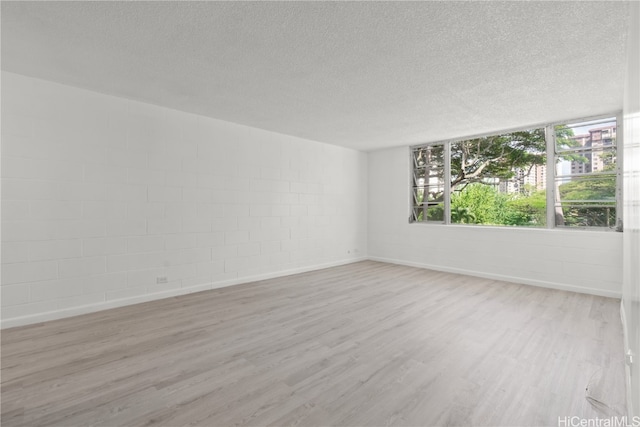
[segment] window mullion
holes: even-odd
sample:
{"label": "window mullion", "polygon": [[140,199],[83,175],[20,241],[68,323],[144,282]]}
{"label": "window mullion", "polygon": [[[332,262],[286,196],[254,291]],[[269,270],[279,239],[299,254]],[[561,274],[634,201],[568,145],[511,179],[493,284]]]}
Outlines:
{"label": "window mullion", "polygon": [[545,129],[546,155],[546,167],[547,171],[546,176],[546,208],[547,228],[551,229],[556,227],[556,205],[555,201],[556,197],[556,174],[557,172],[555,150],[556,146],[555,135],[555,127],[551,125],[547,125]]}
{"label": "window mullion", "polygon": [[616,138],[615,143],[617,160],[616,158],[616,231],[623,231],[623,220],[622,216],[624,207],[623,193],[623,185],[624,155],[624,145],[623,141],[624,133],[624,121],[621,113],[616,114]]}
{"label": "window mullion", "polygon": [[444,224],[451,224],[450,208],[451,184],[451,142],[446,142],[444,145],[444,178],[443,176],[444,193],[443,197],[444,203]]}

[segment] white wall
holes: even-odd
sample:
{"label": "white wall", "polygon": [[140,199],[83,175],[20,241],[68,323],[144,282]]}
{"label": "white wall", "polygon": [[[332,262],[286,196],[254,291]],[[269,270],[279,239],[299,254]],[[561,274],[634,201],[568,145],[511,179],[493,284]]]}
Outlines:
{"label": "white wall", "polygon": [[459,225],[409,224],[409,199],[410,165],[408,148],[395,148],[369,153],[369,257],[374,259],[529,284],[620,298],[621,293],[622,269],[622,233],[600,231],[531,229],[504,227],[484,227]]}
{"label": "white wall", "polygon": [[[622,233],[409,224],[409,159],[407,148],[396,148],[367,154],[8,73],[2,73],[2,327],[7,327],[220,286],[348,262],[368,256],[375,259],[615,297],[621,296],[622,268]],[[169,284],[156,284],[157,276],[167,276]]]}
{"label": "white wall", "polygon": [[631,350],[635,356],[633,365],[627,368],[628,380],[628,408],[631,416],[640,416],[640,3],[632,1],[628,39],[628,63],[626,77],[624,104],[624,220],[624,264],[622,308],[625,337],[625,351]]}
{"label": "white wall", "polygon": [[[2,326],[7,327],[261,278],[350,262],[366,255],[366,203],[367,155],[360,152],[224,122],[9,73],[2,73]],[[156,284],[156,276],[168,276],[167,284]]]}

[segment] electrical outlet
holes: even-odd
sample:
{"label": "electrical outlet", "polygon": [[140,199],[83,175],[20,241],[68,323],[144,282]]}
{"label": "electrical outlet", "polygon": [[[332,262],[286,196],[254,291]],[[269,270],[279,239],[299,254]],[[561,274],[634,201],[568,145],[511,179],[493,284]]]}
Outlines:
{"label": "electrical outlet", "polygon": [[167,276],[158,276],[156,280],[156,283],[159,284],[163,284],[168,283],[168,279]]}

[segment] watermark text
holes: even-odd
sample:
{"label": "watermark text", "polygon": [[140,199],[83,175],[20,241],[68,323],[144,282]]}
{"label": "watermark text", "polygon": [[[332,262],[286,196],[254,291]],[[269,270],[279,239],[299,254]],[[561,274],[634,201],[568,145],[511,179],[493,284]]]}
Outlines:
{"label": "watermark text", "polygon": [[593,418],[584,418],[577,416],[558,416],[558,427],[640,427],[640,416],[635,416],[631,418],[624,416],[617,416],[601,418],[597,417]]}

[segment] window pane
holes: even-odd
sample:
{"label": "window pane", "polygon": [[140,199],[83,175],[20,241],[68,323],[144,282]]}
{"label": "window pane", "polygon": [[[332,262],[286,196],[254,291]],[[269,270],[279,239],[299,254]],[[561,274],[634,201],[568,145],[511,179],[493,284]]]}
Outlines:
{"label": "window pane", "polygon": [[577,123],[565,124],[555,126],[556,138],[556,152],[572,151],[584,148],[590,149],[591,148],[607,146],[615,146],[616,138],[616,117],[609,118]]}
{"label": "window pane", "polygon": [[434,166],[438,166],[442,167],[444,164],[444,147],[441,143],[440,145],[433,145],[419,148],[414,150],[414,159],[417,167]]}
{"label": "window pane", "polygon": [[414,163],[413,176],[413,220],[417,222],[425,222],[429,221],[440,222],[444,222],[444,209],[443,205],[444,187],[444,146],[441,144],[422,147],[414,149],[412,154]]}
{"label": "window pane", "polygon": [[564,202],[559,206],[563,223],[558,225],[569,227],[614,227],[616,224],[616,207],[615,203],[608,204],[595,204],[591,205],[586,203],[572,203]]}
{"label": "window pane", "polygon": [[456,142],[451,145],[451,223],[496,225],[546,226],[546,145],[544,128],[539,128]]}
{"label": "window pane", "polygon": [[566,202],[577,201],[604,201],[615,202],[616,196],[616,177],[614,174],[602,173],[600,174],[592,174],[568,177],[560,177],[556,179],[561,200]]}
{"label": "window pane", "polygon": [[603,119],[555,126],[556,136],[556,173],[555,210],[556,226],[575,227],[615,227],[616,221],[617,174],[616,118]]}
{"label": "window pane", "polygon": [[414,208],[414,220],[418,222],[444,222],[444,210],[443,203],[424,203],[422,206]]}

